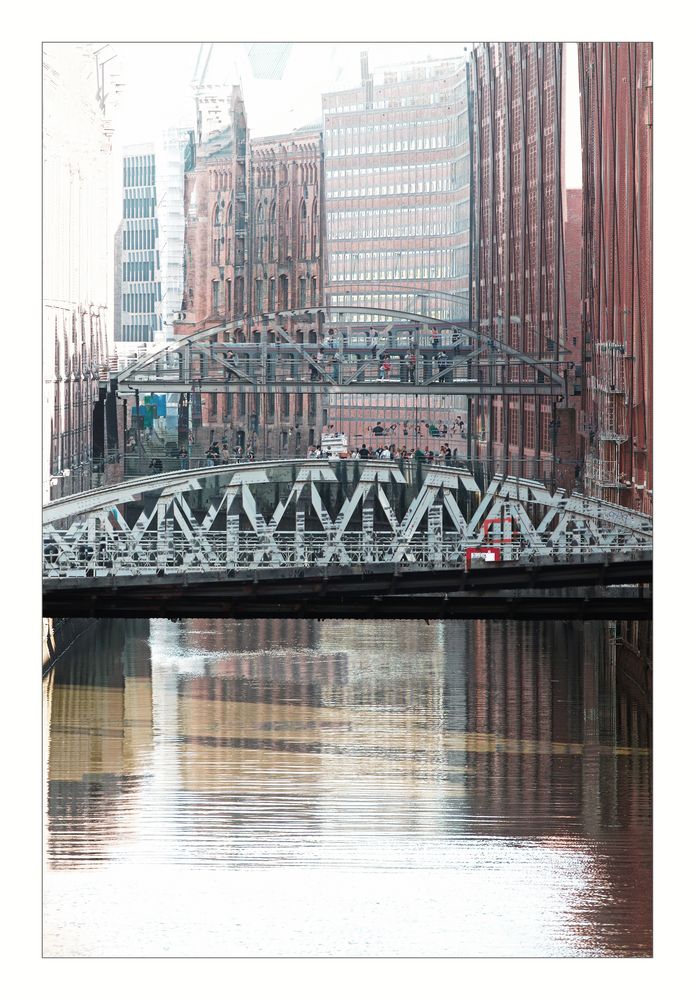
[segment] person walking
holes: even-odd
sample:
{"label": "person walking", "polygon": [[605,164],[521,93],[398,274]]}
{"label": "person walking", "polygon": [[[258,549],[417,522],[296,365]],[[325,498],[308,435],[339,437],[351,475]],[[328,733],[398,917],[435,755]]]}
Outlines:
{"label": "person walking", "polygon": [[376,332],[372,330],[370,333],[368,344],[371,354],[372,359],[376,359],[377,355],[378,342],[378,338]]}
{"label": "person walking", "polygon": [[187,470],[189,467],[189,460],[187,450],[181,447],[178,454],[179,460],[179,468],[182,470]]}

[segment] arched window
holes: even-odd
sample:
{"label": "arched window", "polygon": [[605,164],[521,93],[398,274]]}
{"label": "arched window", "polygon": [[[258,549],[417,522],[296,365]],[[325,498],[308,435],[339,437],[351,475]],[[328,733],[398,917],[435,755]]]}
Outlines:
{"label": "arched window", "polygon": [[290,259],[292,252],[291,227],[291,215],[290,202],[288,201],[286,206],[285,215],[285,257]]}
{"label": "arched window", "polygon": [[226,223],[226,232],[225,236],[226,240],[226,263],[228,264],[232,263],[232,252],[234,245],[234,226],[233,203],[230,201],[227,212]]}
{"label": "arched window", "polygon": [[261,202],[258,207],[256,218],[256,251],[255,255],[256,259],[260,261],[263,260],[263,246],[265,237],[264,230],[264,222],[265,222],[263,206]]}
{"label": "arched window", "polygon": [[308,244],[307,239],[307,230],[308,226],[307,221],[307,210],[305,201],[303,199],[300,204],[299,216],[300,220],[299,249],[299,255],[300,259],[306,259],[307,255],[307,248]]}
{"label": "arched window", "polygon": [[274,200],[270,207],[269,218],[269,260],[275,260],[277,256],[277,221],[276,204]]}
{"label": "arched window", "polygon": [[213,214],[212,250],[212,261],[215,265],[220,263],[220,257],[221,239],[222,233],[220,227],[220,213],[219,204],[216,203]]}
{"label": "arched window", "polygon": [[318,199],[314,198],[312,209],[311,232],[311,256],[314,260],[317,256],[319,220],[318,211]]}

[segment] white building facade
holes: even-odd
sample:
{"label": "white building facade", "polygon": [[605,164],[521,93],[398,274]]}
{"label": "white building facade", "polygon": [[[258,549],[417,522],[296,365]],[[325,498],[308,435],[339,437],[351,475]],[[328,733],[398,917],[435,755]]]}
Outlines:
{"label": "white building facade", "polygon": [[108,368],[112,341],[107,304],[110,300],[112,276],[108,241],[108,177],[112,130],[110,116],[116,98],[116,57],[111,47],[95,44],[51,43],[43,48],[43,344],[42,491],[44,500],[89,488],[92,484],[93,456],[92,411],[99,394],[99,378]]}

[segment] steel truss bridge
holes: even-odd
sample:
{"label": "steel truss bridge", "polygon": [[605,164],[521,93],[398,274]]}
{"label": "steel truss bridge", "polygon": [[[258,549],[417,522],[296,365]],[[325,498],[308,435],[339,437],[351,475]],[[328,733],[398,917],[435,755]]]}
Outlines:
{"label": "steel truss bridge", "polygon": [[[125,395],[142,390],[150,392],[260,393],[290,391],[333,392],[439,394],[473,396],[564,396],[568,388],[558,369],[559,357],[539,359],[517,350],[493,336],[468,328],[465,321],[443,320],[423,314],[373,307],[348,307],[337,309],[290,310],[222,324],[187,336],[127,365],[117,376],[119,394]],[[337,333],[332,345],[318,343],[319,331],[339,326],[342,313],[378,316],[387,324],[381,331],[376,357],[363,340]],[[454,340],[433,348],[414,340],[414,363],[408,361],[409,339],[405,329],[423,325],[436,330],[457,330]],[[299,342],[288,328],[303,324],[314,343]],[[385,354],[389,355],[390,371],[379,373]]]}
{"label": "steel truss bridge", "polygon": [[[420,462],[285,460],[186,470],[120,483],[46,504],[43,513],[44,613],[107,616],[280,616],[479,617],[486,613],[529,616],[542,605],[542,616],[576,617],[571,607],[584,603],[584,617],[645,617],[647,612],[643,586],[651,581],[652,519],[618,506],[559,489],[554,493],[539,482],[497,475],[486,484],[478,482],[467,468],[441,467]],[[581,600],[556,588],[608,588],[586,592]],[[628,585],[640,585],[639,595],[623,589]]]}

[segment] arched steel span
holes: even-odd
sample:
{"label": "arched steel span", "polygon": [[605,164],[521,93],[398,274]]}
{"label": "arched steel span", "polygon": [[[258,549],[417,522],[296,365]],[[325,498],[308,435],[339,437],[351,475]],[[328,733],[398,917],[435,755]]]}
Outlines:
{"label": "arched steel span", "polygon": [[235,572],[273,568],[281,577],[321,566],[328,573],[349,566],[365,572],[374,570],[468,569],[472,560],[484,555],[497,562],[529,563],[543,558],[570,564],[601,555],[624,559],[651,556],[652,519],[618,506],[560,490],[552,494],[542,483],[496,475],[484,489],[468,469],[382,461],[297,461],[285,460],[176,472],[113,485],[45,505],[43,513],[43,570],[45,580]]}
{"label": "arched steel span", "polygon": [[[256,348],[260,345],[248,342],[216,344],[217,336],[250,326],[258,328],[262,334],[272,333],[284,341],[284,351],[295,354],[305,365],[303,372],[296,372],[294,381],[311,386],[314,379],[306,379],[306,372],[316,372],[322,378],[322,387],[368,388],[375,381],[360,380],[368,366],[367,361],[346,379],[333,377],[328,365],[318,364],[306,346],[295,341],[282,324],[292,322],[305,324],[330,322],[327,317],[347,313],[361,313],[367,316],[379,315],[394,322],[400,320],[437,328],[454,328],[477,345],[475,350],[451,361],[448,367],[426,377],[418,366],[412,381],[380,381],[377,387],[380,392],[410,392],[416,389],[465,395],[562,395],[565,391],[564,379],[551,366],[509,346],[493,336],[470,329],[465,321],[445,320],[425,314],[374,307],[331,307],[327,309],[285,310],[232,321],[196,332],[131,363],[117,375],[118,387],[134,389],[136,381],[139,385],[165,384],[169,391],[176,391],[177,382],[183,392],[197,380],[191,364],[194,347],[211,361],[213,342],[218,352],[225,347],[230,354],[240,353],[244,347]],[[439,381],[473,362],[479,366],[493,368],[497,363],[494,356],[504,357],[507,363],[527,366],[543,377],[542,384],[517,382],[480,384],[477,380]],[[223,362],[217,357],[214,361],[237,379],[236,388],[266,386],[268,380],[265,372],[257,378],[231,362]],[[176,356],[188,358],[178,378],[171,370],[165,376],[157,369],[162,363],[171,362]],[[265,349],[271,356],[279,351],[279,343],[266,344]],[[217,381],[224,386],[225,379],[223,374]]]}

